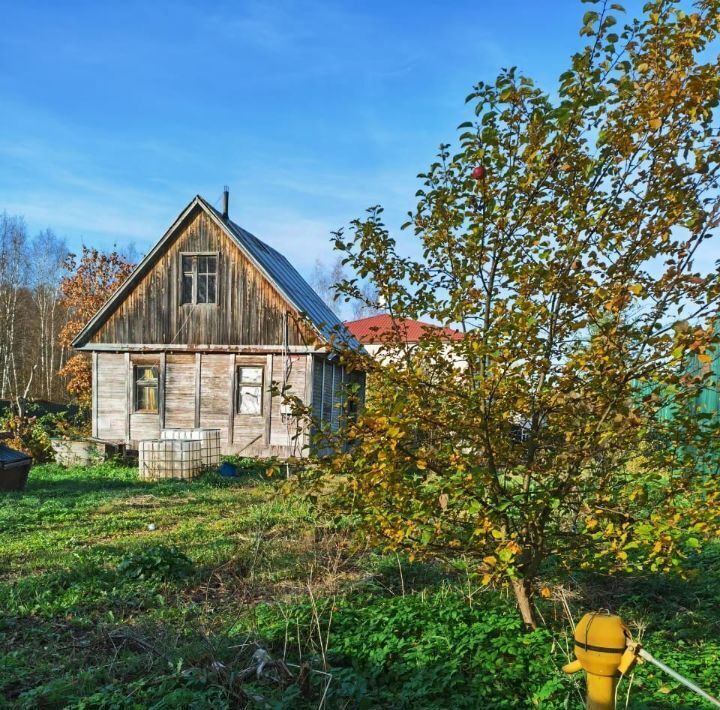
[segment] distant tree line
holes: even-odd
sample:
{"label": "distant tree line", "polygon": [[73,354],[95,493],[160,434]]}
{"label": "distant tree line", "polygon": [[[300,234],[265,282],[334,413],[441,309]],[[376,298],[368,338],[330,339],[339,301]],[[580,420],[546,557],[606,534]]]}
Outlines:
{"label": "distant tree line", "polygon": [[4,212],[0,216],[0,399],[11,400],[17,404],[26,399],[62,400],[66,396],[63,378],[58,374],[67,359],[68,349],[59,345],[59,334],[67,319],[67,309],[61,303],[60,285],[65,272],[65,263],[69,255],[66,241],[47,228],[31,238],[22,217],[11,216]]}
{"label": "distant tree line", "polygon": [[355,290],[351,297],[336,290],[336,285],[350,280],[350,272],[342,256],[338,256],[332,263],[328,264],[317,258],[310,279],[310,284],[316,292],[331,309],[343,318],[356,320],[384,312],[383,304],[376,287],[369,281],[355,278],[350,281],[355,285]]}
{"label": "distant tree line", "polygon": [[95,309],[105,301],[132,268],[133,254],[104,253],[84,246],[80,259],[70,252],[66,240],[48,228],[30,236],[23,217],[2,212],[0,216],[0,400],[8,401],[22,415],[26,401],[41,400],[64,402],[74,400],[85,403],[89,380],[82,388],[77,381],[79,371],[87,377],[77,355],[73,356],[71,345],[72,339],[87,319],[89,309]]}

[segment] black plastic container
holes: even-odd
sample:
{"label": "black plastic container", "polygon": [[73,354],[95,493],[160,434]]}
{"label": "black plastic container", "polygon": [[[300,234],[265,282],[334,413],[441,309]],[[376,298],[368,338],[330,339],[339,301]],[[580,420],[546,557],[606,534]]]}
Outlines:
{"label": "black plastic container", "polygon": [[24,491],[27,481],[29,470],[32,464],[32,457],[22,452],[10,448],[0,443],[0,491]]}

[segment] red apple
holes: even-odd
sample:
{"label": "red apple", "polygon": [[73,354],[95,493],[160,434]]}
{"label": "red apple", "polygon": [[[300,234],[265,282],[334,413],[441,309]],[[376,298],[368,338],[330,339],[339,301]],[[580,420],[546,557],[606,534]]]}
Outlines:
{"label": "red apple", "polygon": [[484,166],[481,165],[476,167],[472,170],[472,177],[477,180],[483,180],[486,175],[486,170]]}

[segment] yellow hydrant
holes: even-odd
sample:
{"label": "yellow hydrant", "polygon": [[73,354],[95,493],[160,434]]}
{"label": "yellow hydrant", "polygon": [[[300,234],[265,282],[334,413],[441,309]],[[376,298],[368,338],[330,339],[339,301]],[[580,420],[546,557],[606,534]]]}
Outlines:
{"label": "yellow hydrant", "polygon": [[628,647],[629,634],[620,617],[613,615],[595,612],[586,614],[580,621],[575,630],[575,650],[576,660],[564,666],[563,670],[567,673],[574,673],[584,669],[587,674],[587,710],[615,710],[615,691],[621,673],[626,673],[636,660],[636,655],[632,647]]}

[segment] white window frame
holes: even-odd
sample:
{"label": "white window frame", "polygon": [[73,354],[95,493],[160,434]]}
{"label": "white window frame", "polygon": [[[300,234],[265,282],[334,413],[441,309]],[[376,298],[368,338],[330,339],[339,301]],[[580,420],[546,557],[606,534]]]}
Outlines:
{"label": "white window frame", "polygon": [[[241,416],[263,416],[264,412],[264,395],[265,369],[262,365],[254,364],[236,364],[236,371],[235,411],[235,414]],[[244,387],[257,389],[258,392],[259,412],[242,412],[242,391]],[[244,378],[243,373],[244,370],[258,370],[260,373],[260,381]]]}

